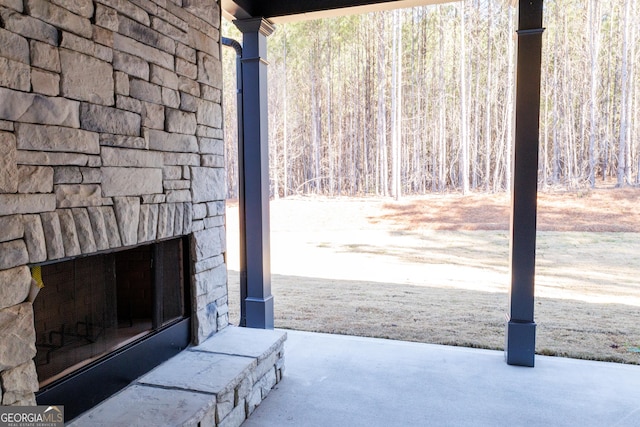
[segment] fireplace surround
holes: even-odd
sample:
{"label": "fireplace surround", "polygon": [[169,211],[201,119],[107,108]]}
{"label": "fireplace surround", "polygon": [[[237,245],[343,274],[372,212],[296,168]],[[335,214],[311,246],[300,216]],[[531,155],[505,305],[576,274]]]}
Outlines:
{"label": "fireplace surround", "polygon": [[[225,190],[221,98],[222,77],[220,58],[220,6],[215,0],[149,1],[107,0],[66,2],[55,0],[0,1],[0,154],[0,400],[3,405],[31,405],[44,400],[48,389],[61,382],[59,375],[70,369],[105,366],[97,361],[110,346],[105,341],[107,330],[123,323],[136,325],[140,318],[157,325],[146,341],[165,338],[183,349],[185,342],[173,335],[173,327],[188,335],[187,344],[199,344],[228,325],[225,253],[224,204]],[[183,250],[183,314],[177,315],[164,303],[172,300],[171,290],[155,288],[150,295],[158,300],[145,307],[146,313],[136,313],[133,293],[127,296],[123,285],[103,305],[116,303],[109,315],[84,314],[78,301],[76,318],[59,320],[38,332],[40,306],[60,297],[51,294],[56,268],[94,276],[74,290],[78,297],[105,280],[117,259],[132,250],[152,258],[153,244],[178,239]],[[47,352],[51,363],[69,347],[95,347],[104,345],[83,361],[69,360],[60,372],[46,373]],[[135,352],[129,344],[142,338],[135,332],[115,346],[117,354],[131,352],[132,360],[152,359],[157,352],[143,346]],[[31,270],[40,265],[45,287],[33,299]],[[158,312],[170,313],[165,320]],[[95,296],[89,298],[99,308]]]}

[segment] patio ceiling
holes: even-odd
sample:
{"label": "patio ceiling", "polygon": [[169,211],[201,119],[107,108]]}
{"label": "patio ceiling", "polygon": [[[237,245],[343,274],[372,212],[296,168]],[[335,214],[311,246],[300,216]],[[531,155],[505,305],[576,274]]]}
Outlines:
{"label": "patio ceiling", "polygon": [[322,18],[377,11],[445,3],[449,3],[456,0],[272,0],[268,1],[260,0],[222,0],[221,4],[224,17],[229,20],[242,19],[254,17],[263,17],[274,23],[279,23]]}

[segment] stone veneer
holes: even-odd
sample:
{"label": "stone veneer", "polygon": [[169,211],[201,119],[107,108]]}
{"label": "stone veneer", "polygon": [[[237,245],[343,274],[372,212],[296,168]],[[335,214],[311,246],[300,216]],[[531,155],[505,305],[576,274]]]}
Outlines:
{"label": "stone veneer", "polygon": [[36,353],[32,305],[28,298],[31,282],[29,265],[115,249],[177,236],[190,235],[192,266],[193,343],[198,344],[228,324],[225,253],[224,204],[225,192],[221,103],[220,6],[215,0],[0,0],[0,400],[3,405],[34,404],[38,383],[33,358]]}

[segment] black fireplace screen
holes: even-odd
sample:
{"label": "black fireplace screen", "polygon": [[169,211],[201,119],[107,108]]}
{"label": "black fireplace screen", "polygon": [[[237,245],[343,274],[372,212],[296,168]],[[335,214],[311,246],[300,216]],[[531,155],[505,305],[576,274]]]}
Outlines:
{"label": "black fireplace screen", "polygon": [[176,239],[114,253],[102,254],[41,266],[41,272],[43,287],[34,302],[37,353],[36,364],[41,388],[89,365],[93,362],[188,316],[186,311],[183,240]]}

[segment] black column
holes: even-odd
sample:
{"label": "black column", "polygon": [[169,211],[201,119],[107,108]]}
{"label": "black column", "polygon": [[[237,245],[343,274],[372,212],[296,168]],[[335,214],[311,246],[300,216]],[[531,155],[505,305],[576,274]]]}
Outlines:
{"label": "black column", "polygon": [[239,153],[239,171],[242,187],[239,196],[241,234],[240,249],[241,283],[246,276],[246,291],[241,291],[245,312],[244,326],[255,328],[273,329],[274,323],[273,298],[271,294],[270,250],[269,199],[269,175],[267,89],[267,38],[275,28],[264,18],[252,18],[233,22],[243,34],[242,69],[243,98],[242,103],[242,128],[244,143]]}
{"label": "black column", "polygon": [[540,95],[542,34],[543,0],[519,0],[519,20],[518,31],[515,128],[515,137],[513,157],[513,179],[511,217],[510,255],[511,275],[510,310],[507,316],[505,355],[508,364],[533,367],[535,350],[534,294],[538,160]]}

